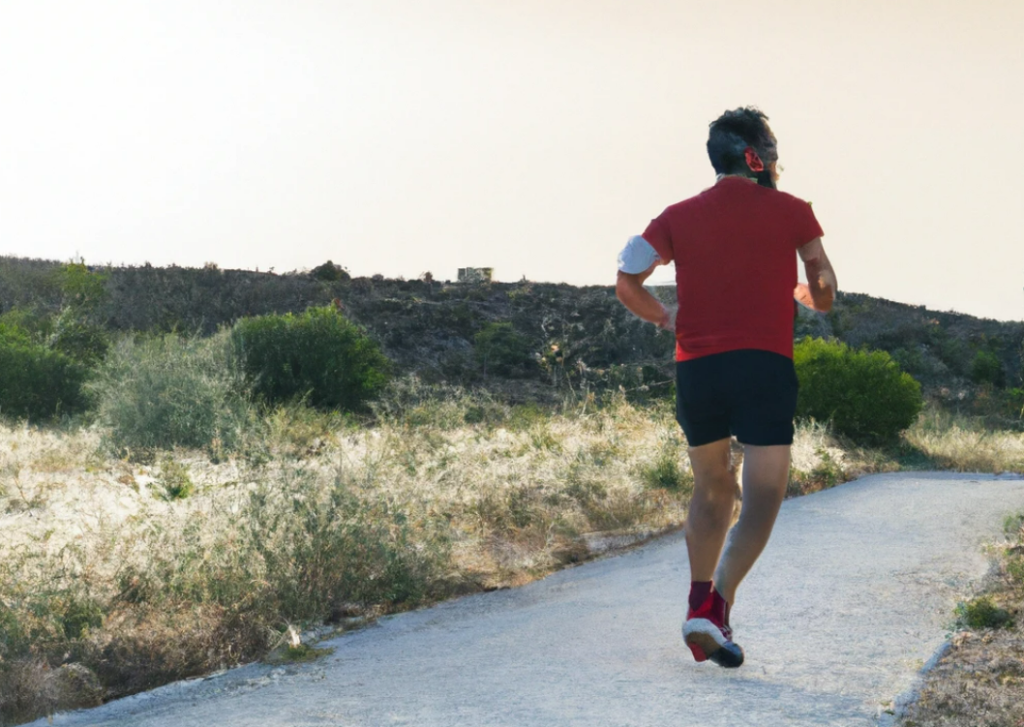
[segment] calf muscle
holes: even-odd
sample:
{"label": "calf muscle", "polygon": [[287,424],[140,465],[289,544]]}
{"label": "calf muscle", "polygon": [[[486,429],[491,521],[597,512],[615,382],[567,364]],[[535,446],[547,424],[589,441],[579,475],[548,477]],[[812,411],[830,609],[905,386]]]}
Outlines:
{"label": "calf muscle", "polygon": [[731,465],[729,438],[690,449],[689,454],[694,476],[694,492],[690,505],[685,528],[692,581],[712,581],[731,522],[737,488],[735,472]]}
{"label": "calf muscle", "polygon": [[744,455],[743,478],[743,502],[739,520],[732,530],[714,578],[716,589],[729,604],[735,603],[737,587],[750,570],[766,546],[785,495],[790,463],[790,446],[786,445],[762,447],[746,445]]}

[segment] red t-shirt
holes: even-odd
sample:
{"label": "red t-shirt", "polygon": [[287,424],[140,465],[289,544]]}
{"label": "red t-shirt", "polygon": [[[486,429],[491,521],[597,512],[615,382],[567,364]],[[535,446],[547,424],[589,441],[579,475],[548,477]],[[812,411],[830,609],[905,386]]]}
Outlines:
{"label": "red t-shirt", "polygon": [[797,249],[823,234],[809,204],[799,198],[738,177],[725,177],[712,187],[695,196],[671,206],[649,224],[643,235],[663,260],[674,260],[679,308],[676,320],[677,362],[738,349],[760,349],[793,357],[793,294],[797,281]]}

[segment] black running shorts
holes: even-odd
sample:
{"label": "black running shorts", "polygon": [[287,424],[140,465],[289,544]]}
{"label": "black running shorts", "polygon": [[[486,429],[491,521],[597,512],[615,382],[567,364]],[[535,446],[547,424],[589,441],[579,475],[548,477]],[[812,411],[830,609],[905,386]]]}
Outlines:
{"label": "black running shorts", "polygon": [[790,358],[773,352],[749,349],[711,355],[677,363],[677,419],[685,434],[690,448],[735,436],[740,443],[763,446],[792,444],[794,432],[793,422],[796,406],[798,384],[793,362]]}

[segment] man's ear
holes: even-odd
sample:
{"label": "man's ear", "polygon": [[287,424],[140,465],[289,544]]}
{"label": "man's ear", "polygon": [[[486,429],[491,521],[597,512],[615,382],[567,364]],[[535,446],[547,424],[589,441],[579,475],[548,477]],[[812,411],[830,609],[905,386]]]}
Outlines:
{"label": "man's ear", "polygon": [[764,171],[764,164],[758,155],[752,147],[746,147],[745,152],[745,159],[748,166],[754,173]]}

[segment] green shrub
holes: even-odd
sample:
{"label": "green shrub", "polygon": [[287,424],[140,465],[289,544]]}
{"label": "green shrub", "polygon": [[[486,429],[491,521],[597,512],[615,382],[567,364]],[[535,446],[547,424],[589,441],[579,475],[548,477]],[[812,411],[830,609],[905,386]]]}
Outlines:
{"label": "green shrub", "polygon": [[984,349],[977,352],[971,364],[971,379],[976,383],[988,383],[998,386],[1002,386],[1006,380],[1002,363],[996,354]]}
{"label": "green shrub", "polygon": [[61,305],[56,313],[39,304],[13,308],[0,315],[0,325],[16,328],[29,335],[33,342],[44,345],[87,367],[95,366],[103,358],[110,345],[110,333],[99,323],[97,310],[107,298],[106,285],[109,273],[90,271],[81,261],[61,266],[51,272],[60,290]]}
{"label": "green shrub", "polygon": [[1006,566],[1007,574],[1017,587],[1024,586],[1024,557],[1017,556],[1009,559]]}
{"label": "green shrub", "polygon": [[887,353],[880,351],[854,350],[842,343],[806,338],[795,346],[794,361],[800,384],[797,414],[801,418],[812,418],[822,422],[831,421],[835,431],[859,443],[878,446],[895,441],[900,433],[914,422],[923,405],[920,384],[900,369]]}
{"label": "green shrub", "polygon": [[6,325],[0,325],[0,414],[35,421],[45,420],[61,414],[74,414],[83,411],[88,404],[83,389],[87,376],[86,368],[61,353],[34,342],[25,331]]}
{"label": "green shrub", "polygon": [[303,314],[271,315],[242,319],[235,324],[231,334],[235,355],[255,393],[269,403],[282,403],[306,396],[310,405],[323,409],[359,410],[378,395],[389,379],[390,363],[378,346],[365,332],[332,307],[309,308]]}
{"label": "green shrub", "polygon": [[955,610],[958,625],[973,629],[998,628],[1011,624],[1012,619],[1009,613],[1005,609],[1001,608],[988,596],[983,596],[967,602],[960,603]]}
{"label": "green shrub", "polygon": [[963,376],[969,375],[972,361],[971,349],[968,343],[963,339],[950,335],[946,328],[936,326],[929,329],[928,337],[931,350],[948,368],[953,374]]}
{"label": "green shrub", "polygon": [[315,267],[310,271],[310,275],[315,279],[328,282],[345,281],[352,279],[350,275],[344,267],[334,264],[330,259],[323,264]]}
{"label": "green shrub", "polygon": [[108,297],[106,285],[109,277],[109,272],[94,272],[87,267],[83,260],[63,265],[57,273],[58,281],[64,306],[92,311]]}
{"label": "green shrub", "polygon": [[494,374],[505,376],[525,375],[534,365],[531,348],[526,338],[519,334],[510,322],[492,322],[474,335],[474,354],[477,361],[482,367],[485,375]]}
{"label": "green shrub", "polygon": [[110,336],[106,329],[89,322],[84,315],[72,308],[64,308],[55,318],[52,323],[52,329],[48,339],[49,346],[72,359],[90,367],[97,365],[105,357],[110,345]]}
{"label": "green shrub", "polygon": [[893,359],[901,369],[913,375],[919,375],[925,371],[927,366],[924,355],[918,348],[912,346],[910,347],[898,347],[890,352]]}
{"label": "green shrub", "polygon": [[18,330],[28,335],[33,342],[40,343],[44,342],[52,335],[54,325],[53,316],[48,312],[37,306],[15,307],[0,314],[0,327],[10,330]]}
{"label": "green shrub", "polygon": [[176,447],[209,448],[214,451],[237,447],[247,412],[244,388],[232,365],[227,337],[220,335],[210,338],[182,338],[172,333],[161,336],[136,340],[125,338],[112,348],[91,387],[97,396],[99,421],[110,429],[110,442],[117,451],[148,451]]}

